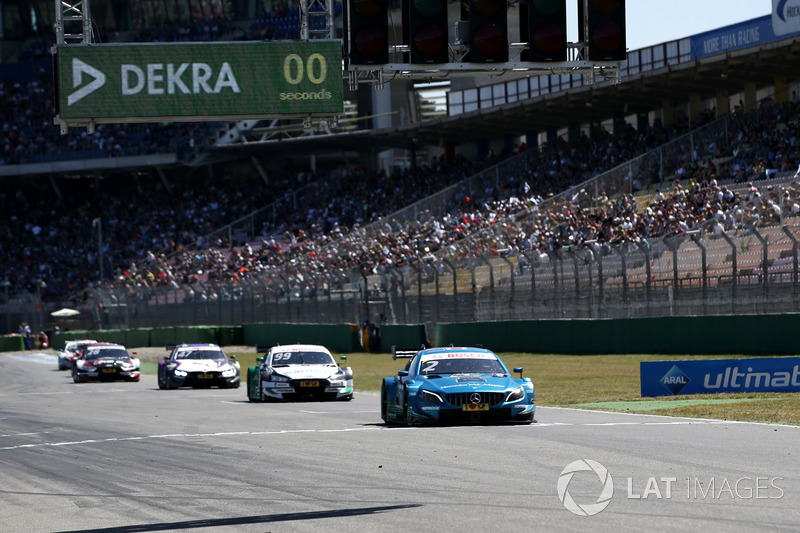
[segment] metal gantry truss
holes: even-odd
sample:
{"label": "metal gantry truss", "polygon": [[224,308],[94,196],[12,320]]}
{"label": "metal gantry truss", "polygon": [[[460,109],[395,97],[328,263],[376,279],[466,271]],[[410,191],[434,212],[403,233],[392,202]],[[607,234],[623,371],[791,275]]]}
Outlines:
{"label": "metal gantry truss", "polygon": [[93,37],[91,25],[90,4],[90,0],[77,0],[73,1],[61,0],[55,0],[55,8],[56,22],[55,26],[56,34],[56,45],[75,44],[89,44],[93,41]]}
{"label": "metal gantry truss", "polygon": [[[569,57],[567,61],[555,63],[535,63],[518,60],[520,53],[528,47],[528,43],[512,43],[509,47],[512,60],[502,63],[471,63],[462,61],[469,49],[465,44],[458,42],[449,45],[450,63],[430,65],[402,63],[398,62],[379,65],[348,65],[345,75],[351,90],[356,90],[359,83],[371,83],[382,89],[386,81],[397,78],[423,79],[430,81],[440,81],[454,77],[471,76],[546,75],[561,75],[584,74],[588,85],[604,79],[612,81],[616,84],[620,83],[620,69],[624,62],[591,62],[584,59],[587,55],[588,47],[586,43],[567,43]],[[390,47],[390,58],[401,58],[411,49],[405,44]]]}
{"label": "metal gantry truss", "polygon": [[[299,4],[300,12],[300,40],[321,39],[335,39],[334,0],[300,0]],[[221,131],[215,144],[216,146],[246,142],[250,132],[257,130],[267,130],[261,134],[264,139],[283,131],[285,127],[277,120],[268,121],[258,120],[243,120],[227,124],[225,131]],[[319,129],[328,132],[331,127],[336,127],[338,117],[332,117],[316,118]],[[302,119],[302,131],[308,133],[314,130],[315,117],[307,116]],[[324,22],[320,27],[315,27],[313,21],[323,18]],[[290,130],[297,131],[298,128],[294,127]],[[265,123],[269,124],[265,129]]]}
{"label": "metal gantry truss", "polygon": [[[469,49],[465,43],[458,41],[449,44],[449,63],[433,65],[411,64],[402,62],[410,47],[405,44],[390,47],[390,57],[401,61],[380,65],[348,65],[344,73],[350,89],[355,91],[361,83],[373,84],[380,89],[391,79],[402,78],[422,79],[428,81],[442,81],[452,77],[465,76],[561,75],[584,74],[588,85],[604,79],[620,83],[620,69],[624,62],[608,62],[602,64],[585,60],[588,47],[586,43],[568,43],[569,60],[561,63],[545,64],[519,61],[520,54],[527,47],[527,43],[514,43],[510,45],[511,61],[504,63],[469,63],[463,61]],[[57,45],[92,44],[93,38],[89,0],[55,0]],[[323,39],[335,39],[334,0],[300,0],[300,40]],[[244,120],[230,124],[218,137],[217,144],[244,142],[248,132],[262,122],[258,120]],[[302,119],[302,129],[308,132],[314,128],[314,123],[318,121],[320,130],[328,130],[337,125],[338,117],[309,116]],[[325,23],[312,24],[321,18]]]}

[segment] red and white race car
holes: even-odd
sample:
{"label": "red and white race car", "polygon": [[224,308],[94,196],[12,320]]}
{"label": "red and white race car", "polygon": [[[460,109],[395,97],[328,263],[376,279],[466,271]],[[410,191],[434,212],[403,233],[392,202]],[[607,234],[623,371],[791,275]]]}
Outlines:
{"label": "red and white race car", "polygon": [[72,362],[79,356],[82,349],[89,344],[95,344],[99,341],[86,339],[82,339],[78,340],[72,340],[66,341],[64,348],[58,351],[58,370],[68,370],[72,368]]}
{"label": "red and white race car", "polygon": [[94,343],[86,346],[78,357],[73,361],[72,372],[73,382],[78,383],[92,381],[113,381],[117,380],[140,381],[140,363],[138,359],[131,356],[123,345],[109,343]]}

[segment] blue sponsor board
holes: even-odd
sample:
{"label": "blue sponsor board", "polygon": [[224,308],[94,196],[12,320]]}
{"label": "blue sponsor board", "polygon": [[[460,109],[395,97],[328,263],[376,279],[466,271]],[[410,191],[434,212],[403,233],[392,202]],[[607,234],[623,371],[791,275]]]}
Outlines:
{"label": "blue sponsor board", "polygon": [[698,34],[691,37],[692,58],[697,58],[710,56],[730,51],[773,41],[777,39],[772,27],[772,16],[766,16]]}
{"label": "blue sponsor board", "polygon": [[800,33],[800,0],[776,0],[772,14],[716,29],[691,36],[691,52],[692,58],[701,58],[771,42]]}
{"label": "blue sponsor board", "polygon": [[728,359],[640,362],[641,393],[643,397],[730,392],[800,392],[800,357]]}

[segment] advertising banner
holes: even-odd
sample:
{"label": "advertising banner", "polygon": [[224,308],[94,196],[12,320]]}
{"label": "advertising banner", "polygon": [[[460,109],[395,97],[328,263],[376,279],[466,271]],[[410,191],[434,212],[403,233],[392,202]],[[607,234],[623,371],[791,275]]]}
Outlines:
{"label": "advertising banner", "polygon": [[701,33],[691,37],[691,49],[693,58],[700,58],[767,43],[781,39],[787,36],[800,33],[800,0],[772,0],[772,14]]}
{"label": "advertising banner", "polygon": [[800,392],[800,357],[725,359],[640,362],[641,395],[645,397],[729,392]]}
{"label": "advertising banner", "polygon": [[127,121],[236,119],[289,114],[323,113],[334,114],[343,112],[343,95],[341,41],[264,42],[74,45],[58,46],[56,54],[56,75],[59,117],[63,120],[89,119],[98,123]]}

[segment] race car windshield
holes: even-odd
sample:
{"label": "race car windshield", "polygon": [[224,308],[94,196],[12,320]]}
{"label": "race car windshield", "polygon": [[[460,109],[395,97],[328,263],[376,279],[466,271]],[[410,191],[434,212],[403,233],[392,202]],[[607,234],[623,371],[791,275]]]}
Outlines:
{"label": "race car windshield", "polygon": [[108,348],[110,349],[96,349],[87,351],[86,358],[88,360],[106,359],[123,360],[129,359],[129,355],[127,354],[126,350],[122,349]]}
{"label": "race car windshield", "polygon": [[186,359],[199,360],[226,360],[227,358],[223,351],[207,350],[191,350],[193,351],[180,352],[176,355],[175,359],[188,360]]}
{"label": "race car windshield", "polygon": [[297,351],[293,352],[277,352],[272,355],[272,366],[276,367],[292,365],[336,365],[330,354],[324,352],[304,351]]}
{"label": "race car windshield", "polygon": [[422,360],[420,364],[420,374],[424,375],[437,374],[485,373],[505,373],[505,371],[497,359],[473,358],[461,358],[457,359],[442,359]]}

